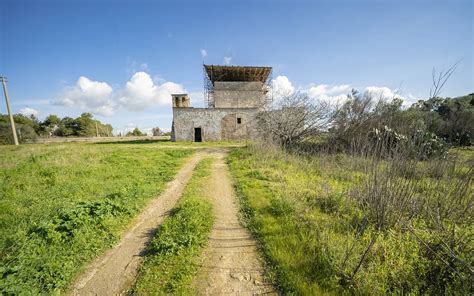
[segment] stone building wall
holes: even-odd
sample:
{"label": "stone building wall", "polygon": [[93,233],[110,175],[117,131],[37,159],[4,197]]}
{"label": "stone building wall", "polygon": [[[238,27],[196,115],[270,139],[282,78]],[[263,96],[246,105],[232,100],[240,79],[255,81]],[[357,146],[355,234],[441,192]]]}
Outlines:
{"label": "stone building wall", "polygon": [[256,117],[259,111],[255,108],[173,108],[172,141],[194,141],[194,128],[201,128],[202,137],[202,141],[237,140],[255,139],[258,137]]}
{"label": "stone building wall", "polygon": [[214,84],[214,91],[213,95],[215,108],[262,108],[265,99],[263,89],[264,85],[260,82],[228,82],[216,81]]}

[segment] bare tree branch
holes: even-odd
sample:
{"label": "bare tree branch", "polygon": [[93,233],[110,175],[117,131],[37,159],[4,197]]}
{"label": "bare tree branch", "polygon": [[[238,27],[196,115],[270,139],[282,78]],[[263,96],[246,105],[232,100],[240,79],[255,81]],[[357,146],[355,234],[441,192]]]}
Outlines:
{"label": "bare tree branch", "polygon": [[462,59],[456,62],[446,70],[442,70],[438,73],[437,73],[435,68],[433,68],[432,73],[432,81],[433,85],[431,89],[430,90],[430,99],[438,97],[441,93],[443,88],[449,79],[455,71],[457,67],[462,60]]}

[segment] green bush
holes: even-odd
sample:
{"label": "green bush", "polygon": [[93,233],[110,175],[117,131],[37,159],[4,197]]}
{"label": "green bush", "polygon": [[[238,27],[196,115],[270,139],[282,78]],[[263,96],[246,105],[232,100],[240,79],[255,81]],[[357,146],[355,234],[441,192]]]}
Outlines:
{"label": "green bush", "polygon": [[[17,136],[19,143],[30,143],[35,142],[38,136],[35,131],[31,126],[22,124],[17,124],[15,125],[17,133]],[[11,128],[10,123],[0,122],[0,145],[6,145],[13,144],[14,142]]]}

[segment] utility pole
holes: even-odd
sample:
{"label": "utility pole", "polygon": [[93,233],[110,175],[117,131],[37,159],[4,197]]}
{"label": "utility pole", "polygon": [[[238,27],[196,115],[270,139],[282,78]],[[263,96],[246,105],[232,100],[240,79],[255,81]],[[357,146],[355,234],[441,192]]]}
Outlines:
{"label": "utility pole", "polygon": [[98,127],[97,121],[95,122],[96,130],[96,137],[100,137]]}
{"label": "utility pole", "polygon": [[3,89],[6,102],[7,110],[9,115],[12,131],[14,142],[15,145],[19,145],[14,121],[13,116],[11,112],[8,94],[6,83],[6,77],[0,76],[0,78],[2,81]]}

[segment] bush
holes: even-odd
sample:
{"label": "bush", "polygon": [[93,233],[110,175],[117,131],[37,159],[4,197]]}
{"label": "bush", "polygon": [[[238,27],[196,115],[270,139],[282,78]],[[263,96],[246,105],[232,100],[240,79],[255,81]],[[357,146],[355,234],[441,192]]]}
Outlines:
{"label": "bush", "polygon": [[[31,126],[22,124],[16,124],[15,127],[16,127],[17,135],[19,143],[28,143],[35,142],[38,136],[35,131]],[[0,144],[4,145],[13,144],[14,142],[11,128],[10,123],[0,122]]]}

